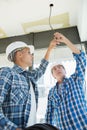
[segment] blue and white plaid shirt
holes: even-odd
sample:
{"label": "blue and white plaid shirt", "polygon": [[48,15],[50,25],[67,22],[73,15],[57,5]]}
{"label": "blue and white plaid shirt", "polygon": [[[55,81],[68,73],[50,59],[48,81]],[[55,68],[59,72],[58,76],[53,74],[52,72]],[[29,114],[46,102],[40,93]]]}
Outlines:
{"label": "blue and white plaid shirt", "polygon": [[[2,68],[0,71],[0,130],[15,130],[16,128],[20,128],[24,129],[26,127],[30,112],[31,106],[31,99],[30,88],[29,83],[28,85],[29,79],[32,83],[34,88],[36,100],[36,104],[38,104],[38,92],[36,84],[37,81],[44,73],[48,64],[48,60],[47,62],[44,58],[41,62],[40,67],[36,69],[31,71],[24,71],[23,69],[16,65],[14,65],[12,69],[8,67]],[[27,75],[27,79],[26,77]]]}
{"label": "blue and white plaid shirt", "polygon": [[48,99],[48,103],[46,115],[46,122],[53,125],[57,126],[59,129],[60,130],[87,130],[87,109],[84,91],[83,87],[84,87],[85,70],[86,68],[86,59],[84,51],[79,54],[73,54],[76,61],[76,68],[75,73],[70,76],[70,78],[66,78],[64,79],[61,87],[58,85],[58,81],[56,84],[49,92]]}

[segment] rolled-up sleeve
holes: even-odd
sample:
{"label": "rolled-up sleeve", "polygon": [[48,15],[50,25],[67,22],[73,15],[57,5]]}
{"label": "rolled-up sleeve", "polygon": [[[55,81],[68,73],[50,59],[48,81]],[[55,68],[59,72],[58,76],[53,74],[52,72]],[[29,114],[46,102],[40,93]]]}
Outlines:
{"label": "rolled-up sleeve", "polygon": [[74,58],[76,62],[76,68],[75,72],[72,76],[72,77],[77,78],[78,78],[79,81],[82,82],[84,81],[86,69],[86,65],[87,63],[86,58],[86,54],[83,52],[79,53],[81,54],[73,54]]}
{"label": "rolled-up sleeve", "polygon": [[45,117],[45,122],[49,124],[54,124],[52,123],[53,119],[53,108],[54,110],[53,105],[52,101],[53,103],[53,101],[51,97],[51,91],[53,90],[50,90],[48,95],[48,99],[46,112]]}
{"label": "rolled-up sleeve", "polygon": [[1,71],[0,72],[0,130],[16,130],[17,126],[13,123],[5,116],[3,112],[2,105],[4,101],[9,90],[9,89],[11,82],[11,78],[7,78],[10,76],[7,76],[7,71],[3,70]]}
{"label": "rolled-up sleeve", "polygon": [[35,82],[38,81],[39,78],[44,74],[49,63],[47,60],[43,59],[42,58],[41,63],[38,68],[35,69],[30,72],[29,73],[29,77],[33,79],[32,80]]}

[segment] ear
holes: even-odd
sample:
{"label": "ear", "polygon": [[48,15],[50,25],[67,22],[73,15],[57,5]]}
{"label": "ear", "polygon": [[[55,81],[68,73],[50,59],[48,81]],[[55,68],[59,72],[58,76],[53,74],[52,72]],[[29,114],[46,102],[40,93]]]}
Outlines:
{"label": "ear", "polygon": [[21,56],[22,55],[21,51],[19,51],[15,54],[17,54],[17,56]]}
{"label": "ear", "polygon": [[16,55],[16,59],[17,59],[21,58],[22,54],[21,51],[17,51],[15,57]]}

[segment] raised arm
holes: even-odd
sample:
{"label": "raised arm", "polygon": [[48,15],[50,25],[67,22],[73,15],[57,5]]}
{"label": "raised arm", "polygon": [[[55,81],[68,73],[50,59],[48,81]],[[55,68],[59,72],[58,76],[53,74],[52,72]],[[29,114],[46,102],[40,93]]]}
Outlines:
{"label": "raised arm", "polygon": [[49,57],[52,50],[56,47],[57,43],[57,42],[54,38],[50,43],[48,48],[44,57],[45,60],[49,60]]}
{"label": "raised arm", "polygon": [[60,33],[56,32],[54,35],[54,39],[56,40],[57,44],[59,44],[63,43],[67,45],[71,50],[72,52],[76,54],[80,54],[80,50],[77,48],[76,47],[70,40]]}
{"label": "raised arm", "polygon": [[[41,63],[39,67],[35,69],[30,72],[29,73],[30,78],[34,81],[36,82],[40,77],[44,74],[49,62],[48,63],[50,55],[52,51],[56,46],[57,44],[57,42],[54,38],[50,43],[48,48],[44,57],[45,58],[41,60]],[[31,74],[30,75],[30,73],[31,73]]]}
{"label": "raised arm", "polygon": [[77,48],[76,47],[72,42],[63,35],[60,33],[56,32],[54,35],[54,38],[57,42],[57,44],[65,43],[71,50],[73,53],[74,58],[76,62],[76,68],[75,73],[71,76],[75,78],[77,77],[78,78],[80,83],[83,83],[84,81],[85,74],[86,68],[86,57],[84,52],[82,52]]}

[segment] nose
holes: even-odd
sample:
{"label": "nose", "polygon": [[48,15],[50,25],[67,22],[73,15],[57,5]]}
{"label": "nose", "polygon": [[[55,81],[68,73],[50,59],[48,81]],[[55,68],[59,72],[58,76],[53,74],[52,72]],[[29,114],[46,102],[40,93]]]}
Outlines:
{"label": "nose", "polygon": [[61,71],[61,70],[58,66],[56,69],[57,71]]}
{"label": "nose", "polygon": [[32,61],[34,58],[34,54],[31,54]]}
{"label": "nose", "polygon": [[31,54],[32,58],[34,57],[34,54]]}

